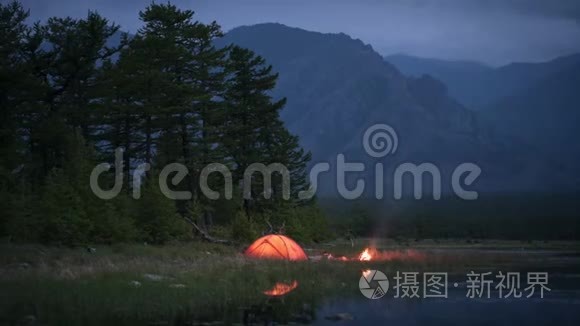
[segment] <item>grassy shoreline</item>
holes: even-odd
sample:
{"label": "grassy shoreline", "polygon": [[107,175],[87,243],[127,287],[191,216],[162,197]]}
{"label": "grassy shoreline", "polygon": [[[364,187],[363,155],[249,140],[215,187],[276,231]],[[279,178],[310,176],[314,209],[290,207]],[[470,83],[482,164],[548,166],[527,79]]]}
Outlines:
{"label": "grassy shoreline", "polygon": [[[406,259],[404,255],[388,261],[347,262],[312,259],[306,262],[262,261],[247,259],[242,255],[242,248],[204,243],[183,243],[160,247],[141,245],[122,245],[99,247],[92,253],[83,248],[55,248],[31,245],[0,245],[0,316],[3,323],[15,322],[32,315],[40,324],[59,325],[75,324],[100,325],[107,323],[144,325],[156,321],[172,324],[180,324],[217,321],[228,323],[238,321],[243,310],[250,306],[270,302],[262,292],[278,282],[298,281],[299,287],[283,299],[283,311],[293,311],[305,305],[316,306],[328,298],[360,295],[357,285],[361,270],[369,268],[381,270],[389,274],[399,271],[441,271],[460,275],[472,270],[487,270],[494,268],[505,270],[525,268],[541,262],[542,256],[533,253],[548,250],[577,253],[578,244],[569,242],[533,243],[494,241],[478,243],[441,242],[437,243],[430,241],[413,242],[408,246],[380,240],[375,246],[381,250],[405,251],[414,250],[421,253],[420,259]],[[354,248],[347,242],[337,242],[305,247],[309,255],[318,258],[323,251],[353,257],[371,242],[367,239],[357,239]],[[470,249],[480,249],[475,255]]]}

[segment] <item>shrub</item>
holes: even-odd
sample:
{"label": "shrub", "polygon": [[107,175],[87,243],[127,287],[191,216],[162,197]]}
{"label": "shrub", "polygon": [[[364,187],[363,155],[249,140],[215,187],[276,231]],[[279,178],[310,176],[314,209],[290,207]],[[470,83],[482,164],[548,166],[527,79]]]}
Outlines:
{"label": "shrub", "polygon": [[232,232],[232,238],[239,241],[246,242],[252,242],[258,237],[259,233],[255,229],[254,223],[250,222],[250,221],[243,211],[238,211],[235,216],[232,222],[231,228]]}
{"label": "shrub", "polygon": [[[135,208],[135,219],[140,232],[141,239],[149,243],[162,244],[172,240],[182,240],[191,235],[191,229],[184,219],[177,214],[176,209],[175,202],[165,197],[161,192],[156,182],[146,182],[142,196],[140,199],[135,200],[134,204]],[[156,178],[151,179],[156,181]]]}

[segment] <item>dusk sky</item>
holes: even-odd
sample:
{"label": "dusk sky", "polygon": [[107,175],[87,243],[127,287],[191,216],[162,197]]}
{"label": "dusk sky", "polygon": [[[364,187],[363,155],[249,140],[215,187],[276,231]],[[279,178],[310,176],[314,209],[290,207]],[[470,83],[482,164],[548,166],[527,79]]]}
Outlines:
{"label": "dusk sky", "polygon": [[[468,0],[318,0],[174,0],[173,3],[181,7],[195,10],[199,20],[206,22],[216,20],[226,31],[238,26],[267,22],[276,22],[313,31],[338,33],[343,32],[370,44],[381,54],[403,53],[432,58],[473,60],[498,65],[516,61],[544,61],[562,55],[580,52],[580,0],[492,0],[488,1]],[[139,27],[138,12],[149,4],[150,0],[22,0],[23,5],[31,9],[32,18],[43,20],[51,16],[64,16],[83,17],[90,8],[96,10],[121,26],[125,31],[134,32]]]}

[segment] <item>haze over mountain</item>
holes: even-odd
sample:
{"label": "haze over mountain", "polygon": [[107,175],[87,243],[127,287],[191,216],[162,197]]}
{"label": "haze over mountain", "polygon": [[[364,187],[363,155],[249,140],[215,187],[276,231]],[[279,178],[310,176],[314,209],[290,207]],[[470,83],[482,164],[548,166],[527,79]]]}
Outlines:
{"label": "haze over mountain", "polygon": [[556,58],[547,62],[535,63],[513,63],[495,68],[477,62],[463,61],[455,61],[423,58],[400,54],[384,57],[388,62],[393,64],[403,73],[410,76],[419,76],[427,74],[441,80],[448,86],[450,94],[471,110],[479,110],[490,106],[502,98],[523,91],[552,74],[560,72],[580,63],[580,53]]}
{"label": "haze over mountain", "polygon": [[495,132],[503,137],[510,137],[517,138],[534,145],[537,150],[537,160],[558,160],[561,167],[577,168],[580,161],[580,145],[578,141],[580,134],[578,127],[580,123],[580,62],[550,75],[537,82],[533,83],[525,89],[516,92],[497,101],[481,111],[481,115],[486,122],[494,128]]}
{"label": "haze over mountain", "polygon": [[[440,168],[447,184],[454,167],[465,162],[474,162],[482,167],[485,175],[478,183],[478,188],[490,191],[524,191],[576,187],[579,183],[567,181],[567,170],[553,171],[554,163],[536,159],[533,148],[537,146],[517,137],[507,137],[493,126],[494,116],[480,117],[449,96],[444,83],[430,76],[407,77],[369,46],[344,34],[325,34],[307,31],[278,24],[261,24],[237,28],[231,31],[219,43],[223,45],[232,43],[250,48],[266,58],[281,75],[273,96],[288,98],[288,103],[281,116],[290,130],[300,136],[303,146],[313,153],[314,161],[335,162],[337,153],[344,153],[348,161],[359,161],[369,163],[384,162],[390,172],[400,162],[433,162]],[[365,130],[376,123],[387,123],[395,129],[399,137],[399,147],[395,155],[377,160],[365,154],[361,141]],[[509,76],[512,71],[522,71],[526,74],[528,65],[513,65],[498,70]],[[494,69],[470,63],[460,63],[468,70],[485,73]],[[521,77],[516,73],[512,85]],[[374,184],[366,182],[369,188]],[[367,170],[374,165],[368,164]]]}
{"label": "haze over mountain", "polygon": [[532,147],[537,156],[535,160],[543,160],[557,162],[554,167],[565,167],[573,170],[580,160],[580,144],[576,141],[579,135],[578,128],[580,124],[580,93],[577,88],[580,83],[580,54],[576,54],[557,58],[543,63],[515,63],[500,67],[495,69],[475,62],[448,61],[420,58],[403,55],[389,56],[384,59],[394,64],[398,69],[411,76],[431,75],[445,82],[448,86],[451,94],[472,109],[480,110],[479,116],[486,126],[492,129],[494,134],[503,139],[512,139]]}

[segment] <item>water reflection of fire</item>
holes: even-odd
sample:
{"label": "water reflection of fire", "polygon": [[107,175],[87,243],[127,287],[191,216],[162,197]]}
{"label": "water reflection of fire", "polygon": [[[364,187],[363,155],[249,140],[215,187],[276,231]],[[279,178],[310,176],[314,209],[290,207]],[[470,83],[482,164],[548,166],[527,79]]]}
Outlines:
{"label": "water reflection of fire", "polygon": [[368,270],[363,270],[362,273],[363,277],[365,277],[365,279],[368,279],[368,277],[372,272],[371,270],[367,269]]}
{"label": "water reflection of fire", "polygon": [[270,289],[262,292],[268,296],[283,296],[297,288],[298,284],[299,283],[295,280],[290,284],[288,284],[280,282],[276,283],[273,288]]}

